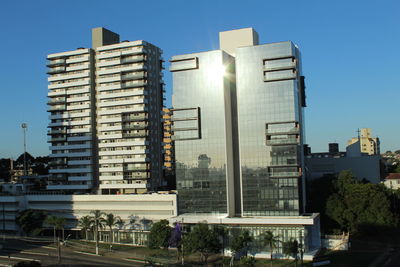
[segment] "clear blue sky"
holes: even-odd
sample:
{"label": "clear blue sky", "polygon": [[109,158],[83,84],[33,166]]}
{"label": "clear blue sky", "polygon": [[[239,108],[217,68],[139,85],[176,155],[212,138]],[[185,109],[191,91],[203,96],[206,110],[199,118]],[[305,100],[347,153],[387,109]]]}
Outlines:
{"label": "clear blue sky", "polygon": [[[307,93],[306,126],[307,140],[314,152],[327,150],[327,142],[339,142],[343,151],[348,138],[356,136],[356,129],[364,127],[373,128],[373,134],[381,137],[381,151],[400,149],[400,86],[398,80],[400,76],[400,0],[369,1],[365,0],[320,0],[206,1],[170,0],[150,1],[98,1],[80,0],[56,1],[2,0],[0,7],[0,25],[2,25],[0,43],[0,93],[0,157],[16,157],[23,152],[21,122],[28,122],[28,151],[35,156],[48,155],[47,135],[48,115],[46,111],[47,87],[45,60],[47,54],[91,46],[91,28],[102,26],[120,34],[122,40],[146,40],[162,48],[166,60],[177,54],[218,49],[218,32],[237,28],[252,27],[258,31],[261,43],[291,40],[301,48],[303,59],[303,72],[306,77]],[[167,86],[167,105],[171,104],[171,75],[166,70],[165,79]]]}

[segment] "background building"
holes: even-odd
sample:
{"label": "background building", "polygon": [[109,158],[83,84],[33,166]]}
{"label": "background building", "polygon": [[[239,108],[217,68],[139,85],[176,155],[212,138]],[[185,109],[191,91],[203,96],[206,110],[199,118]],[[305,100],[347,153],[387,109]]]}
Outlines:
{"label": "background building", "polygon": [[149,190],[155,190],[162,185],[162,134],[161,111],[163,104],[163,91],[161,50],[155,46],[144,41],[126,42],[119,42],[119,35],[102,28],[95,28],[92,33],[92,48],[48,55],[49,85],[50,138],[52,157],[48,189],[79,191],[98,191],[104,194],[144,193]]}
{"label": "background building", "polygon": [[369,155],[379,155],[380,153],[380,143],[379,138],[373,138],[372,135],[372,130],[369,128],[362,128],[358,130],[358,137],[353,138],[348,141],[346,150],[349,157],[356,156],[360,156],[361,153]]}

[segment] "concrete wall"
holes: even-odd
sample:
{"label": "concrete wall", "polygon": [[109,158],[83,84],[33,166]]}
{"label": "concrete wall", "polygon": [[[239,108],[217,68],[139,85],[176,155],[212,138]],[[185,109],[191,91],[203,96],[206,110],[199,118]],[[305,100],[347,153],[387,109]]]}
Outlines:
{"label": "concrete wall", "polygon": [[120,216],[125,223],[129,223],[129,216],[136,216],[138,224],[141,219],[146,219],[156,221],[169,218],[177,215],[177,199],[175,194],[144,194],[142,195],[32,195],[10,196],[0,196],[0,230],[2,229],[3,211],[3,202],[5,212],[6,230],[14,231],[18,229],[15,224],[15,219],[21,211],[28,209],[42,210],[54,215],[67,218],[68,227],[76,227],[77,222],[82,216],[90,215],[90,211],[95,210],[99,210],[106,213],[112,213],[116,216]]}
{"label": "concrete wall", "polygon": [[337,158],[333,158],[329,157],[325,158],[306,158],[306,166],[309,174],[307,179],[313,180],[321,177],[325,174],[329,174],[338,173],[343,170],[351,170],[354,176],[360,180],[364,178],[371,182],[376,184],[380,182],[380,161],[381,157],[378,155],[374,156],[348,157]]}

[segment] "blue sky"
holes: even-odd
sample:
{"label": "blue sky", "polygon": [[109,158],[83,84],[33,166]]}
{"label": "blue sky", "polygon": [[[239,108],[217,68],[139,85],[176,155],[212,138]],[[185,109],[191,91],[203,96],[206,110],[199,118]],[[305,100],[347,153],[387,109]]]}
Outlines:
{"label": "blue sky", "polygon": [[[45,60],[47,54],[91,46],[91,28],[102,26],[120,34],[122,40],[146,40],[162,48],[167,61],[172,55],[218,49],[218,32],[245,27],[253,27],[258,31],[261,43],[291,40],[301,48],[303,60],[303,72],[306,77],[307,94],[306,125],[307,141],[311,146],[313,152],[326,151],[329,142],[339,142],[341,150],[345,149],[346,140],[356,135],[356,129],[364,127],[373,128],[373,134],[381,137],[381,151],[400,149],[399,135],[400,131],[400,87],[398,80],[400,73],[400,1],[394,0],[371,1],[363,0],[344,1],[312,0],[217,1],[173,1],[104,1],[100,0],[34,1],[2,0],[0,7],[0,22],[2,26],[0,42],[0,93],[0,157],[16,157],[23,152],[21,122],[27,122],[29,128],[27,133],[28,151],[35,156],[48,155],[47,133],[48,115],[46,111],[47,87]],[[166,70],[165,79],[167,86],[167,105],[171,104],[171,75]]]}

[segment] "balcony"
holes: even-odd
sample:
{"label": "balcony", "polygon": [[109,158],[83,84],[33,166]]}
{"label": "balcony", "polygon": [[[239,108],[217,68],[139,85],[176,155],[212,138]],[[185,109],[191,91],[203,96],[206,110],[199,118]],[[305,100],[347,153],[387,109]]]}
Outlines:
{"label": "balcony", "polygon": [[66,136],[62,136],[60,137],[50,137],[48,140],[48,142],[63,142],[67,140]]}
{"label": "balcony", "polygon": [[147,124],[143,123],[141,124],[130,124],[122,125],[122,130],[132,130],[130,129],[137,130],[142,130],[147,128],[148,126]]}
{"label": "balcony", "polygon": [[66,67],[64,66],[57,66],[59,67],[49,68],[48,67],[47,73],[50,74],[54,74],[61,73],[66,71]]}
{"label": "balcony", "polygon": [[55,106],[50,106],[48,107],[48,111],[64,111],[66,110],[66,106],[64,105],[59,105]]}
{"label": "balcony", "polygon": [[66,163],[66,161],[62,160],[52,160],[54,161],[50,161],[49,164],[50,166],[65,165]]}
{"label": "balcony", "polygon": [[146,137],[148,135],[147,131],[140,131],[137,133],[123,133],[122,136],[123,138],[142,137]]}
{"label": "balcony", "polygon": [[66,63],[66,59],[64,58],[58,58],[60,59],[47,60],[47,64],[45,64],[49,67],[61,65],[65,65]]}
{"label": "balcony", "polygon": [[145,58],[142,54],[141,56],[131,57],[122,57],[121,60],[121,64],[130,63],[135,63],[145,61]]}
{"label": "balcony", "polygon": [[147,83],[146,81],[132,81],[130,82],[125,82],[121,83],[121,88],[125,89],[126,88],[142,87],[148,84]]}
{"label": "balcony", "polygon": [[142,79],[146,77],[145,72],[140,72],[138,73],[130,73],[122,74],[121,76],[121,80],[129,80]]}
{"label": "balcony", "polygon": [[269,175],[269,177],[274,178],[284,178],[297,177],[301,176],[301,173],[299,172],[270,172]]}
{"label": "balcony", "polygon": [[294,128],[286,129],[272,130],[268,130],[267,128],[266,133],[268,135],[277,135],[294,134],[299,134],[299,128],[293,127]]}
{"label": "balcony", "polygon": [[48,135],[59,134],[65,134],[67,133],[66,129],[53,129],[48,131]]}
{"label": "balcony", "polygon": [[274,139],[266,140],[266,145],[270,146],[279,145],[295,145],[299,144],[299,139],[294,137],[295,138],[290,138]]}
{"label": "balcony", "polygon": [[126,179],[146,179],[150,178],[150,174],[145,172],[141,173],[139,173],[125,174],[123,178]]}
{"label": "balcony", "polygon": [[124,115],[122,116],[122,120],[123,122],[136,121],[143,121],[148,119],[148,116],[143,114],[144,115]]}
{"label": "balcony", "polygon": [[58,98],[53,98],[49,99],[48,103],[49,105],[60,104],[65,103],[66,99],[65,97],[56,97]]}

